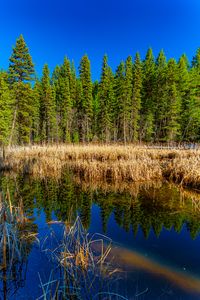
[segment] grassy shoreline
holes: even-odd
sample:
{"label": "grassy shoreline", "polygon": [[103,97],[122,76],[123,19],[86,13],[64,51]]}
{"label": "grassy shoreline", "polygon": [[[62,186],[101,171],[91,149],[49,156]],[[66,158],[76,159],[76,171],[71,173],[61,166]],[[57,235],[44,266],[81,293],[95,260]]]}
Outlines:
{"label": "grassy shoreline", "polygon": [[135,182],[153,181],[166,179],[185,186],[200,189],[200,150],[168,149],[158,149],[129,145],[125,146],[119,145],[51,145],[47,146],[32,146],[11,148],[6,151],[5,158],[1,158],[0,163],[0,171],[6,171],[21,172],[36,177],[54,177],[59,178],[64,170],[68,168],[82,181],[96,182],[98,181],[119,183],[124,182],[130,183]]}

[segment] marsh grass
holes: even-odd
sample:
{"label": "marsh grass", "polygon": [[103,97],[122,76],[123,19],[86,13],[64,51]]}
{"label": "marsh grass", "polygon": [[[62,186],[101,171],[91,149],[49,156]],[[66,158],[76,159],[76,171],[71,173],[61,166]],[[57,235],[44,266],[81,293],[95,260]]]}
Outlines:
{"label": "marsh grass", "polygon": [[26,269],[22,266],[25,264],[28,253],[28,249],[30,244],[35,238],[35,234],[27,232],[26,227],[28,220],[25,216],[22,203],[21,201],[18,206],[13,206],[11,200],[9,190],[7,190],[6,194],[0,191],[0,261],[1,269],[0,267],[1,286],[4,297],[4,299],[7,299],[9,293],[12,292],[14,293],[21,285],[25,277],[24,270]]}
{"label": "marsh grass", "polygon": [[48,282],[44,284],[40,276],[40,280],[42,291],[42,296],[37,299],[120,299],[126,299],[126,298],[117,294],[115,287],[115,283],[119,278],[120,270],[112,265],[111,244],[111,240],[103,235],[99,234],[89,235],[82,225],[80,218],[78,216],[71,228],[64,226],[63,237],[61,241],[57,241],[55,234],[53,232],[46,237],[42,245],[42,249],[48,256],[50,260],[54,262],[56,267],[55,272],[59,269],[60,271],[60,279],[54,279],[53,272],[52,270]]}
{"label": "marsh grass", "polygon": [[66,168],[68,169],[82,181],[89,182],[93,182],[101,181],[107,183],[114,182],[119,183],[123,182],[128,183],[154,181],[158,181],[164,178],[175,182],[184,186],[188,186],[195,187],[200,189],[200,150],[168,149],[159,149],[130,145],[125,146],[119,145],[54,145],[50,146],[40,146],[20,147],[12,148],[5,153],[7,153],[5,159],[1,161],[1,170],[7,170],[29,174],[33,176],[42,178],[51,177],[60,178]]}

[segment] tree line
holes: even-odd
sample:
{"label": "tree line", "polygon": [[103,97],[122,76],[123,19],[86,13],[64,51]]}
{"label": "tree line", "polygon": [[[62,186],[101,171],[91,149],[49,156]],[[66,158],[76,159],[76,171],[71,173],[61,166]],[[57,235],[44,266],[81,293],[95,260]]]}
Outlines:
{"label": "tree line", "polygon": [[200,47],[190,64],[185,54],[181,56],[178,62],[173,58],[167,60],[163,50],[159,53],[157,58],[154,57],[152,49],[148,49],[144,60],[140,59],[140,54],[136,53],[135,57],[128,56],[125,61],[121,61],[114,73],[109,65],[107,55],[103,57],[101,76],[99,81],[92,82],[90,62],[88,56],[84,55],[80,62],[78,76],[76,73],[75,66],[66,56],[62,65],[56,66],[51,76],[47,63],[44,65],[41,79],[35,77],[34,65],[28,48],[22,35],[20,35],[9,59],[9,67],[7,71],[0,71],[0,145],[64,142],[72,143],[85,142],[119,142],[128,143],[141,141],[148,142],[178,142],[189,141],[198,142],[200,138]]}

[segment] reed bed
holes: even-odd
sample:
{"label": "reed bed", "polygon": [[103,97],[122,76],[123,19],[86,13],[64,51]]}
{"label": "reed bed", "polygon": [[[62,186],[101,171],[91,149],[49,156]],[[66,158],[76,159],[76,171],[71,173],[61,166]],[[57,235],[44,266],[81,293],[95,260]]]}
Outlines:
{"label": "reed bed", "polygon": [[200,188],[200,150],[168,149],[149,148],[144,146],[126,145],[128,146],[116,145],[92,145],[59,145],[37,146],[18,147],[7,150],[5,159],[1,159],[0,170],[7,170],[29,174],[35,177],[43,178],[52,176],[56,178],[60,178],[64,170],[67,168],[73,172],[82,181],[88,181],[92,182],[99,181],[120,183],[121,182],[141,182],[162,180],[164,178],[168,179],[185,186]]}
{"label": "reed bed", "polygon": [[12,292],[17,290],[25,280],[26,274],[26,268],[22,266],[27,263],[26,262],[31,243],[36,240],[36,234],[27,230],[27,226],[28,220],[25,215],[23,209],[23,205],[21,201],[19,202],[18,206],[13,206],[11,200],[9,190],[7,190],[6,194],[0,191],[0,275],[1,283],[0,285],[5,299],[9,299],[8,294]]}
{"label": "reed bed", "polygon": [[[61,241],[57,239],[56,235],[53,231],[45,238],[42,244],[42,249],[49,258],[51,262],[55,263],[56,268],[51,273],[48,282],[44,284],[40,276],[40,281],[42,289],[42,295],[37,299],[89,299],[110,299],[110,300],[114,299],[118,300],[122,299],[127,300],[126,298],[116,293],[116,289],[113,290],[114,284],[118,278],[120,270],[112,266],[111,244],[111,240],[105,236],[100,234],[95,234],[91,235],[84,229],[79,217],[77,217],[74,223],[69,226],[63,226],[64,231]],[[59,268],[60,279],[56,275],[54,280],[54,275]]]}

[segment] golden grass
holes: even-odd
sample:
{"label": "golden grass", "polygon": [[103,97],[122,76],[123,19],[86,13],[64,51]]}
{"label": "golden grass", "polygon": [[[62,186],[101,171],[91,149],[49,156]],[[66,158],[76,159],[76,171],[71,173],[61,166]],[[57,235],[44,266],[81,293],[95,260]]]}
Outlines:
{"label": "golden grass", "polygon": [[114,182],[118,183],[123,182],[142,182],[160,180],[166,178],[181,184],[185,186],[200,187],[200,150],[164,149],[157,149],[139,146],[129,145],[125,146],[121,145],[53,145],[49,146],[36,146],[18,147],[7,150],[6,158],[1,163],[1,169],[27,173],[33,176],[43,178],[53,176],[57,178],[61,176],[64,169],[69,168],[82,181],[96,182],[94,181]]}

